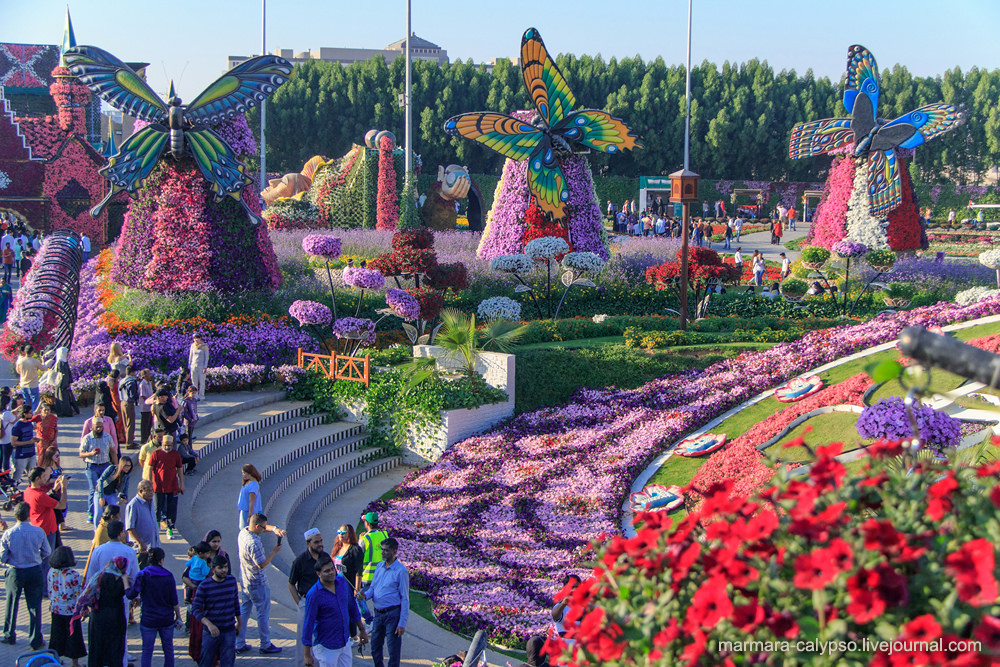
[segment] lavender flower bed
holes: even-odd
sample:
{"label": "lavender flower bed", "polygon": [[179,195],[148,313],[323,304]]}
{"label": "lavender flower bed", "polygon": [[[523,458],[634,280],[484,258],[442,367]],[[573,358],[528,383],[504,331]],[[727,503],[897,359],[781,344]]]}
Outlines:
{"label": "lavender flower bed", "polygon": [[494,431],[456,444],[435,464],[416,473],[399,486],[392,502],[377,501],[370,506],[381,513],[383,525],[400,541],[414,585],[429,592],[438,619],[465,634],[483,628],[495,639],[508,641],[544,631],[551,622],[548,609],[565,573],[583,571],[584,548],[593,538],[619,533],[619,513],[632,481],[665,446],[731,408],[802,373],[855,352],[892,340],[908,325],[943,325],[1000,313],[1000,297],[963,307],[945,303],[890,315],[884,313],[867,323],[807,333],[802,339],[714,364],[710,368],[671,375],[634,390],[581,389],[568,405],[523,414]]}
{"label": "lavender flower bed", "polygon": [[[989,286],[996,284],[996,271],[976,262],[949,261],[908,256],[898,258],[891,270],[881,277],[881,282],[911,282],[920,285],[921,291],[936,291],[941,290],[954,292],[978,285]],[[874,269],[864,268],[858,272],[859,280],[866,281],[874,275]]]}
{"label": "lavender flower bed", "polygon": [[[115,338],[132,357],[135,364],[164,372],[186,364],[192,335],[195,330],[200,331],[210,349],[210,361],[216,367],[240,367],[248,364],[278,367],[287,364],[293,360],[299,347],[310,349],[312,345],[311,337],[286,322],[264,320],[254,324],[236,324],[230,323],[183,329],[165,327],[147,334],[126,334]],[[77,324],[69,359],[75,378],[83,380],[104,375],[107,371],[106,361],[112,337],[99,321],[104,311],[96,292],[96,260],[90,260],[81,272],[81,292],[79,300]]]}

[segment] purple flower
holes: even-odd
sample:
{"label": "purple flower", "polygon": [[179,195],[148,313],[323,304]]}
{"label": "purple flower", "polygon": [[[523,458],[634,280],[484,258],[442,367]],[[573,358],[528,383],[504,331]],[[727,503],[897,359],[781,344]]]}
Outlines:
{"label": "purple flower", "polygon": [[384,276],[378,270],[359,267],[349,266],[344,268],[342,273],[344,281],[347,285],[353,286],[362,289],[377,290],[383,288],[385,284]]}
{"label": "purple flower", "polygon": [[327,234],[310,234],[303,239],[302,244],[302,248],[305,253],[309,255],[318,256],[330,260],[338,258],[341,254],[341,241],[338,237]]}
{"label": "purple flower", "polygon": [[[857,421],[856,427],[861,438],[870,439],[900,440],[913,437],[913,432],[902,397],[889,397],[864,409]],[[913,410],[921,440],[927,445],[939,451],[958,444],[961,436],[961,422],[945,413],[924,405],[917,405]]]}
{"label": "purple flower", "polygon": [[372,320],[365,318],[346,317],[337,320],[333,322],[332,329],[333,333],[338,339],[342,338],[361,341],[365,344],[372,344],[375,340],[375,324]]}
{"label": "purple flower", "polygon": [[853,258],[862,256],[868,252],[868,248],[864,244],[847,240],[843,240],[833,244],[831,250],[842,258]]}
{"label": "purple flower", "polygon": [[411,295],[402,289],[391,288],[386,291],[386,303],[392,310],[394,314],[404,320],[414,320],[418,318],[420,313],[420,306],[418,301]]}
{"label": "purple flower", "polygon": [[297,300],[290,305],[289,310],[289,314],[299,322],[301,326],[312,325],[328,325],[332,320],[332,315],[330,309],[326,306],[315,301],[303,300]]}

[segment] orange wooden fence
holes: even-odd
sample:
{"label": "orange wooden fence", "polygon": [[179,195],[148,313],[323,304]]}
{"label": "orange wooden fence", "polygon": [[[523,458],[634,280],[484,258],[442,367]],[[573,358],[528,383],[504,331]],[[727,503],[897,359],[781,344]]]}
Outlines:
{"label": "orange wooden fence", "polygon": [[305,352],[299,347],[298,352],[298,366],[307,369],[316,369],[327,377],[333,379],[340,379],[361,382],[368,386],[370,379],[370,356],[356,357],[335,354],[327,355]]}

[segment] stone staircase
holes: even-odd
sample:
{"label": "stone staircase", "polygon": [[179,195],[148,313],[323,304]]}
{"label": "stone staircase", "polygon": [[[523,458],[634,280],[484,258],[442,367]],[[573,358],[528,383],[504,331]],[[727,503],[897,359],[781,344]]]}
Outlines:
{"label": "stone staircase", "polygon": [[[223,534],[223,547],[235,556],[238,518],[236,506],[241,484],[241,466],[250,462],[261,472],[263,509],[270,523],[289,530],[288,547],[281,550],[273,562],[278,569],[287,572],[295,555],[304,549],[303,532],[310,527],[320,514],[340,497],[363,482],[400,465],[402,457],[385,455],[383,450],[368,446],[368,432],[359,424],[343,422],[326,423],[324,414],[311,414],[309,403],[283,401],[276,395],[244,409],[219,416],[207,426],[196,430],[196,439],[201,458],[195,474],[186,478],[186,494],[179,500],[177,528],[188,544],[196,543],[212,528]],[[336,528],[323,525],[331,545]]]}

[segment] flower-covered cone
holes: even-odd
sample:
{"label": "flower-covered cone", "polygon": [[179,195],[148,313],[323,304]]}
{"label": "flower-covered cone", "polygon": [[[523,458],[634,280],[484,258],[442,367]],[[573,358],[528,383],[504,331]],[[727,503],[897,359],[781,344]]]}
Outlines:
{"label": "flower-covered cone", "polygon": [[[216,203],[209,186],[193,163],[164,160],[156,169],[135,200],[130,201],[116,254],[112,276],[115,281],[131,287],[160,292],[221,291],[226,292],[264,289],[279,286],[280,278],[277,262],[265,225],[253,225],[241,205],[228,197]],[[255,207],[256,193],[243,193],[250,207]]]}

